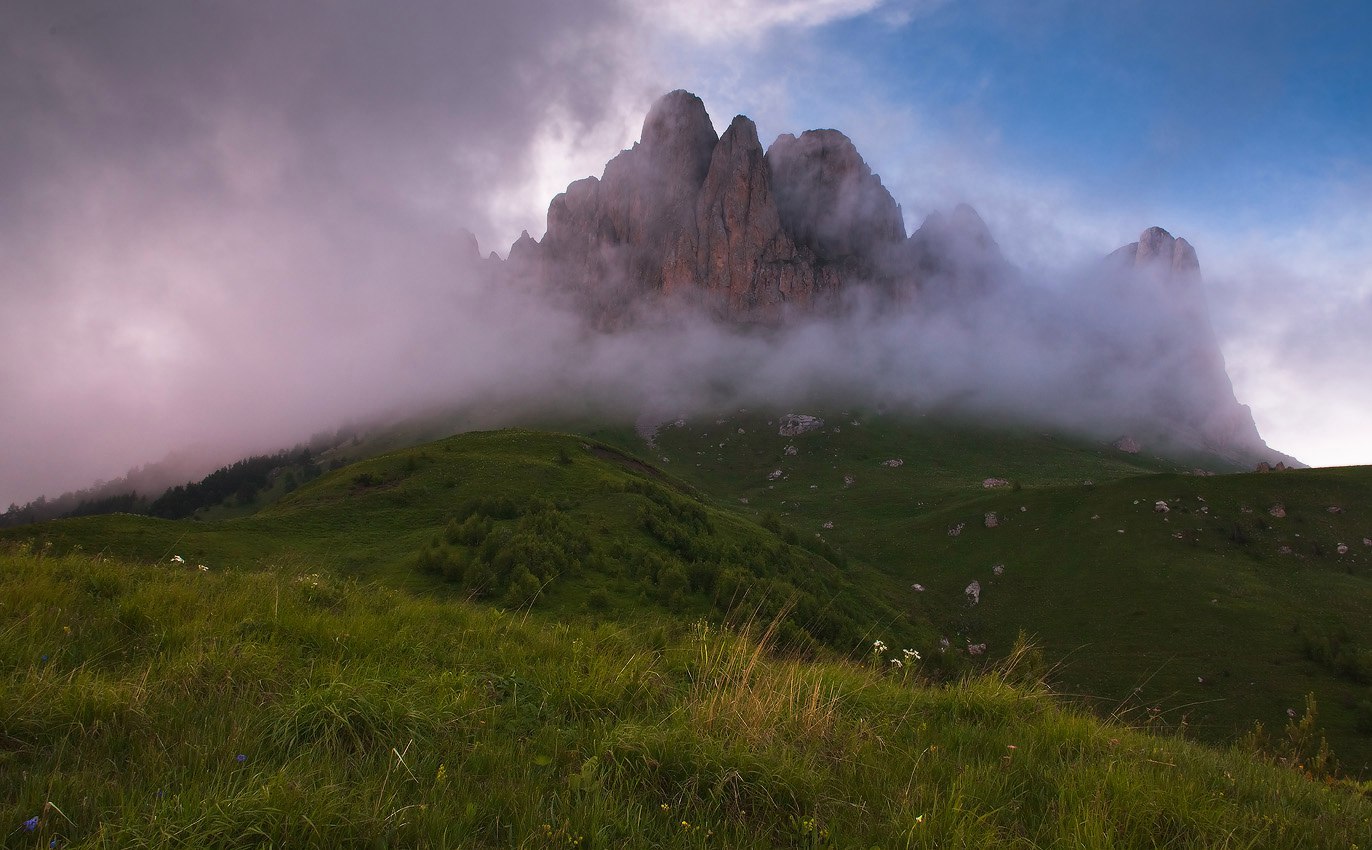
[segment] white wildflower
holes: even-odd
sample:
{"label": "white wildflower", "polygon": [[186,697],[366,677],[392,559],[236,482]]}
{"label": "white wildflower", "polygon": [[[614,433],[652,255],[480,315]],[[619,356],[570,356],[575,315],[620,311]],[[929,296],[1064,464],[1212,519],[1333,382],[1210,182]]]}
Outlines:
{"label": "white wildflower", "polygon": [[882,640],[875,640],[873,643],[873,652],[877,654],[883,653],[887,650],[887,646]]}
{"label": "white wildflower", "polygon": [[174,563],[183,564],[185,560],[179,555],[174,555],[170,560]]}

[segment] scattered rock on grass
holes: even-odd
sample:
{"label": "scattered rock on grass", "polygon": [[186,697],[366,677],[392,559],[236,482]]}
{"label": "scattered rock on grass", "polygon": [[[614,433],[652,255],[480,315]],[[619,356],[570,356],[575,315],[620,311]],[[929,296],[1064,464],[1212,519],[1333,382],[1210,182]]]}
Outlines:
{"label": "scattered rock on grass", "polygon": [[825,425],[823,420],[817,417],[801,414],[786,414],[780,419],[779,436],[796,436],[817,430]]}
{"label": "scattered rock on grass", "polygon": [[1005,569],[1003,564],[995,564],[992,571],[994,575],[999,576],[1003,575]]}
{"label": "scattered rock on grass", "polygon": [[948,532],[948,536],[953,537],[959,536],[965,527],[965,523],[958,523],[957,525],[949,527]]}
{"label": "scattered rock on grass", "polygon": [[985,489],[992,489],[1002,487],[1009,487],[1010,483],[1008,480],[1001,478],[990,477],[983,480],[982,485]]}
{"label": "scattered rock on grass", "polygon": [[793,445],[788,445],[783,452],[787,456],[796,456],[798,453],[798,449]]}
{"label": "scattered rock on grass", "polygon": [[1170,508],[1165,500],[1159,500],[1155,502],[1154,508],[1155,512],[1165,514],[1170,512]]}
{"label": "scattered rock on grass", "polygon": [[969,644],[967,648],[968,655],[979,656],[985,653],[987,644],[983,643],[977,644]]}
{"label": "scattered rock on grass", "polygon": [[768,481],[774,481],[780,479],[783,475],[783,470],[777,469],[768,474]]}
{"label": "scattered rock on grass", "polygon": [[1337,545],[1336,551],[1340,555],[1348,554],[1349,548],[1346,544],[1341,543]]}
{"label": "scattered rock on grass", "polygon": [[1278,503],[1269,508],[1268,513],[1275,518],[1282,518],[1286,517],[1286,510],[1283,504]]}
{"label": "scattered rock on grass", "polygon": [[981,587],[978,581],[974,580],[965,588],[965,594],[968,598],[969,604],[974,606],[978,604],[981,590]]}
{"label": "scattered rock on grass", "polygon": [[1338,506],[1331,506],[1326,509],[1328,513],[1337,515],[1342,513],[1343,509]]}
{"label": "scattered rock on grass", "polygon": [[904,462],[903,459],[893,458],[882,462],[880,465],[891,468],[897,468],[903,466]]}
{"label": "scattered rock on grass", "polygon": [[999,519],[996,512],[987,512],[984,517],[984,523],[986,528],[996,528],[999,524]]}
{"label": "scattered rock on grass", "polygon": [[1140,444],[1130,436],[1126,435],[1113,443],[1114,448],[1129,454],[1138,454],[1141,449]]}

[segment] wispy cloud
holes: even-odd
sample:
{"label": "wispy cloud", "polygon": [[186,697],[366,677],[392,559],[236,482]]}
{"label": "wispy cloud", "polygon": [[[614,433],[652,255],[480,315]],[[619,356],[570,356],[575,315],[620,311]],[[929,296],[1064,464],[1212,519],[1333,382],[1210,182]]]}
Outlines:
{"label": "wispy cloud", "polygon": [[943,4],[946,0],[662,0],[635,5],[650,19],[650,25],[661,26],[683,34],[701,43],[715,45],[734,43],[754,44],[775,30],[812,28],[873,13],[893,27],[907,24],[918,15]]}

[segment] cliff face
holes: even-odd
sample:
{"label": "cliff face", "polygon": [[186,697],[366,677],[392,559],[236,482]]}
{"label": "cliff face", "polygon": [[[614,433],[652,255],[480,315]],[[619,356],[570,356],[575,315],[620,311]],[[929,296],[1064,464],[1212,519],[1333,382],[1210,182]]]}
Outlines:
{"label": "cliff face", "polygon": [[[783,136],[764,152],[752,120],[738,115],[721,137],[717,137],[701,100],[688,92],[675,91],[658,100],[646,117],[640,142],[610,161],[601,177],[576,181],[550,203],[546,236],[540,243],[522,237],[511,251],[506,277],[535,282],[562,295],[603,330],[631,322],[637,308],[660,301],[683,301],[698,305],[725,321],[778,323],[790,312],[814,310],[835,301],[846,288],[872,284],[912,292],[920,286],[911,257],[925,257],[945,275],[960,276],[962,267],[947,259],[965,251],[960,231],[924,232],[917,241],[907,240],[900,208],[846,136],[832,129]],[[988,235],[976,248],[998,255]]]}
{"label": "cliff face", "polygon": [[807,308],[841,284],[833,270],[823,267],[809,248],[799,247],[782,223],[764,153],[751,119],[738,115],[717,144],[695,211],[695,242],[669,260],[673,273],[668,292],[692,292],[722,317],[746,320],[778,320],[788,307]]}
{"label": "cliff face", "polygon": [[[602,175],[573,182],[549,206],[546,235],[540,242],[523,233],[503,262],[480,261],[498,277],[554,293],[584,315],[592,327],[607,331],[634,323],[640,310],[686,303],[725,323],[782,325],[790,315],[837,313],[851,291],[926,316],[954,310],[968,326],[976,326],[978,311],[1015,310],[1025,296],[985,221],[967,204],[930,216],[907,238],[902,210],[847,136],[833,129],[782,135],[764,152],[753,121],[739,115],[719,137],[699,97],[677,90],[655,102],[645,120],[640,141],[611,159]],[[1145,419],[1182,443],[1240,460],[1286,458],[1265,447],[1248,408],[1236,400],[1209,317],[1197,255],[1190,244],[1155,226],[1107,258],[1100,277],[1117,288],[1099,303],[1113,318],[1079,334],[1096,338],[1071,342],[1070,317],[1040,331],[1048,345],[1072,342],[1092,351],[1077,383],[1078,392],[1114,398],[1120,386],[1134,388],[1121,415],[1125,424]],[[465,233],[459,253],[467,265],[478,261],[475,240]],[[1086,308],[1068,304],[1062,316],[1074,316]]]}
{"label": "cliff face", "polygon": [[873,280],[895,265],[895,253],[907,237],[902,212],[888,191],[859,154],[850,139],[836,130],[811,130],[797,137],[787,134],[778,137],[766,154],[766,163],[775,185],[779,211],[785,228],[803,246],[811,250],[822,262],[840,268],[847,277]]}

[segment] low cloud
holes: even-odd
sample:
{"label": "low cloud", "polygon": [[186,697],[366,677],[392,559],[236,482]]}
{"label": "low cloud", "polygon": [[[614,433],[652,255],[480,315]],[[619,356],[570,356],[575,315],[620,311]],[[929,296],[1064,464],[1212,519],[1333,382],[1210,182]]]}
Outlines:
{"label": "low cloud", "polygon": [[101,4],[66,2],[6,6],[0,17],[0,196],[0,282],[5,308],[0,314],[0,441],[7,457],[0,472],[0,503],[84,485],[188,444],[213,445],[219,453],[264,448],[373,405],[392,387],[423,380],[404,373],[368,383],[358,377],[405,369],[452,286],[457,227],[468,227],[488,241],[539,222],[531,197],[568,178],[549,174],[550,159],[566,168],[589,169],[588,146],[617,145],[616,118],[661,86],[648,79],[625,13],[615,0],[572,0],[554,5],[520,0],[482,3],[418,2],[399,10],[365,3]]}
{"label": "low cloud", "polygon": [[[900,392],[896,378],[919,377],[929,400],[972,373],[988,382],[967,390],[1008,408],[1026,409],[1022,369],[1040,367],[1068,381],[1068,364],[1017,361],[1003,349],[1025,332],[1013,314],[985,316],[989,350],[951,324],[909,327],[909,316],[870,316],[867,324],[805,325],[771,340],[693,322],[590,338],[572,317],[524,292],[491,290],[461,273],[459,226],[502,253],[522,228],[539,236],[549,197],[631,143],[650,100],[677,85],[696,89],[724,124],[734,110],[757,117],[765,139],[807,128],[825,91],[865,92],[860,63],[826,56],[823,80],[797,71],[815,27],[869,14],[895,25],[936,12],[940,3],[808,0],[778,4],[724,0],[707,10],[595,0],[448,3],[428,0],[397,9],[364,3],[10,4],[0,16],[0,261],[0,446],[0,505],[86,485],[190,445],[216,463],[287,444],[350,417],[464,400],[508,413],[550,399],[669,411],[747,398],[778,399],[818,383],[862,385],[875,397]],[[976,117],[954,128],[931,127],[919,108],[870,91],[849,112],[830,109],[819,122],[845,129],[903,203],[911,229],[926,211],[966,199],[980,209],[1007,253],[1047,291],[1063,285],[1061,272],[1130,239],[1146,224],[1162,224],[1198,242],[1234,376],[1265,427],[1296,436],[1308,423],[1264,419],[1265,411],[1314,409],[1286,401],[1309,390],[1299,377],[1315,369],[1343,413],[1325,418],[1347,429],[1371,406],[1355,363],[1369,360],[1357,345],[1366,297],[1320,313],[1320,276],[1282,277],[1256,246],[1247,266],[1188,228],[1000,161],[1006,142]],[[1251,297],[1249,266],[1266,268],[1261,299]],[[1357,273],[1357,246],[1328,275]],[[1339,329],[1314,341],[1303,330],[1313,326]]]}

